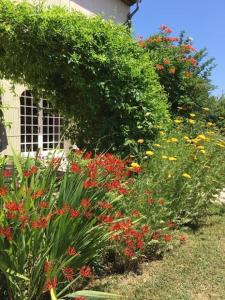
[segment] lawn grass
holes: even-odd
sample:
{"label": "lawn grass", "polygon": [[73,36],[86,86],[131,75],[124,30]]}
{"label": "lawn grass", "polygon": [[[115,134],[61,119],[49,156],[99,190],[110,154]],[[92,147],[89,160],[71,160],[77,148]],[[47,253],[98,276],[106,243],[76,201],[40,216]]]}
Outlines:
{"label": "lawn grass", "polygon": [[93,288],[116,293],[122,295],[122,299],[137,300],[205,300],[212,299],[214,300],[225,299],[225,214],[213,215],[208,217],[205,223],[201,228],[194,232],[190,230],[184,230],[187,239],[186,243],[175,249],[166,255],[162,261],[150,262],[142,265],[142,275],[136,275],[132,274],[113,276],[96,281]]}

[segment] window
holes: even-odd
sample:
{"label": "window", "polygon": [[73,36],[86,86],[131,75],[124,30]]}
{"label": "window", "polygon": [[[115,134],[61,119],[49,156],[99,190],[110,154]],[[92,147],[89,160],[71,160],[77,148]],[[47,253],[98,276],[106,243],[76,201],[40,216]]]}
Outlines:
{"label": "window", "polygon": [[63,122],[63,118],[58,115],[54,115],[50,105],[46,99],[41,99],[39,102],[39,109],[34,102],[34,100],[30,91],[26,91],[21,95],[20,102],[20,112],[21,134],[21,152],[34,152],[40,149],[46,151],[53,149],[57,147],[63,148],[62,132]]}

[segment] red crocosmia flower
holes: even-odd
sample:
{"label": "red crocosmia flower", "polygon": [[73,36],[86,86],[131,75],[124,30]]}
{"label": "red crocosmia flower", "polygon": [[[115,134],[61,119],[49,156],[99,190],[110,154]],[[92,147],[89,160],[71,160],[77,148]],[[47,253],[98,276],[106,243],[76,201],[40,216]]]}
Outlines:
{"label": "red crocosmia flower", "polygon": [[70,212],[70,214],[71,218],[75,218],[79,216],[79,211],[75,210],[72,209]]}
{"label": "red crocosmia flower", "polygon": [[163,235],[163,238],[165,242],[170,242],[172,240],[172,236],[168,234],[164,234],[166,235]]}
{"label": "red crocosmia flower", "polygon": [[84,155],[84,159],[87,160],[89,160],[91,158],[92,154],[92,152],[86,152]]}
{"label": "red crocosmia flower", "polygon": [[164,199],[159,199],[158,203],[161,205],[164,205],[165,203]]}
{"label": "red crocosmia flower", "polygon": [[68,281],[72,281],[74,277],[74,272],[72,268],[68,267],[67,267],[63,269],[63,272],[65,277]]}
{"label": "red crocosmia flower", "polygon": [[161,237],[161,233],[158,231],[157,231],[153,233],[152,238],[153,240],[157,240]]}
{"label": "red crocosmia flower", "polygon": [[91,276],[92,275],[92,271],[90,267],[88,266],[84,266],[80,268],[79,272],[81,276],[87,278]]}
{"label": "red crocosmia flower", "polygon": [[127,248],[124,249],[124,254],[129,257],[133,257],[135,254],[133,250],[133,249],[127,247]]}
{"label": "red crocosmia flower", "polygon": [[66,210],[63,208],[59,209],[55,209],[57,210],[55,211],[57,215],[62,215],[66,214]]}
{"label": "red crocosmia flower", "polygon": [[77,252],[75,248],[74,247],[70,247],[70,245],[67,250],[67,254],[70,256],[73,256],[77,254]]}
{"label": "red crocosmia flower", "polygon": [[31,195],[31,198],[34,200],[38,198],[43,196],[44,194],[44,190],[39,190],[37,191]]}
{"label": "red crocosmia flower", "polygon": [[39,229],[46,228],[48,225],[48,219],[47,217],[43,217],[39,219],[31,222],[31,227],[35,229]]}
{"label": "red crocosmia flower", "polygon": [[44,291],[48,291],[52,289],[55,289],[57,285],[58,282],[56,277],[54,277],[53,280],[49,279],[46,280],[44,287]]}
{"label": "red crocosmia flower", "polygon": [[9,201],[11,202],[6,202],[4,205],[7,210],[12,211],[23,211],[24,209],[24,202],[20,202],[18,203],[15,201]]}
{"label": "red crocosmia flower", "polygon": [[137,243],[137,249],[142,249],[143,248],[145,244],[143,240],[138,240]]}
{"label": "red crocosmia flower", "polygon": [[180,242],[185,242],[187,238],[185,237],[187,236],[181,235],[179,237]]}
{"label": "red crocosmia flower", "polygon": [[116,213],[115,211],[114,218],[123,218],[124,216],[121,212],[117,211]]}
{"label": "red crocosmia flower", "polygon": [[171,228],[175,226],[175,223],[171,220],[169,220],[166,225],[168,225],[166,226]]}
{"label": "red crocosmia flower", "polygon": [[175,74],[176,70],[175,68],[170,68],[168,72],[171,74]]}
{"label": "red crocosmia flower", "polygon": [[124,195],[128,195],[128,190],[124,188],[120,188],[117,190],[119,194]]}
{"label": "red crocosmia flower", "polygon": [[50,272],[53,266],[53,263],[48,261],[45,261],[44,266],[44,272],[46,273]]}
{"label": "red crocosmia flower", "polygon": [[87,219],[89,219],[93,217],[93,213],[89,211],[85,211],[83,214],[83,216]]}
{"label": "red crocosmia flower", "polygon": [[173,37],[165,37],[164,40],[170,42],[178,42],[179,40],[179,38]]}
{"label": "red crocosmia flower", "polygon": [[170,64],[170,60],[166,58],[164,58],[163,61],[164,64],[166,65]]}
{"label": "red crocosmia flower", "polygon": [[147,234],[149,231],[149,226],[147,225],[143,225],[141,228],[141,230],[143,234]]}
{"label": "red crocosmia flower", "polygon": [[155,202],[153,198],[148,198],[147,201],[147,203],[151,205],[152,204]]}
{"label": "red crocosmia flower", "polygon": [[4,170],[3,173],[3,177],[10,177],[12,174],[10,170]]}
{"label": "red crocosmia flower", "polygon": [[0,187],[0,197],[6,196],[8,193],[8,189],[5,187]]}
{"label": "red crocosmia flower", "polygon": [[83,183],[83,187],[86,189],[94,187],[98,187],[98,185],[96,181],[87,180]]}
{"label": "red crocosmia flower", "polygon": [[33,174],[36,174],[38,171],[38,167],[37,166],[33,166],[30,168],[30,172]]}
{"label": "red crocosmia flower", "polygon": [[99,207],[103,209],[112,209],[113,206],[111,206],[113,205],[104,201],[99,201],[98,204]]}
{"label": "red crocosmia flower", "polygon": [[112,216],[104,215],[100,215],[99,218],[99,220],[103,222],[104,223],[112,223],[113,221],[113,217]]}
{"label": "red crocosmia flower", "polygon": [[80,203],[80,205],[84,208],[90,208],[91,206],[91,199],[82,199]]}
{"label": "red crocosmia flower", "polygon": [[159,71],[164,69],[164,66],[160,64],[156,64],[156,70],[160,70]]}
{"label": "red crocosmia flower", "polygon": [[33,174],[29,171],[24,171],[23,175],[25,176],[23,177],[29,177]]}
{"label": "red crocosmia flower", "polygon": [[38,203],[39,208],[46,209],[48,207],[48,203],[46,201],[42,201]]}
{"label": "red crocosmia flower", "polygon": [[10,227],[9,226],[3,227],[5,226],[1,227],[0,228],[0,236],[3,238],[5,238],[9,241],[13,240],[12,239],[12,232]]}
{"label": "red crocosmia flower", "polygon": [[75,162],[71,164],[70,170],[71,172],[79,174],[81,171],[81,170],[80,166],[76,163]]}
{"label": "red crocosmia flower", "polygon": [[160,28],[160,29],[166,33],[172,33],[173,31],[173,30],[169,28],[169,27],[165,25],[161,25]]}
{"label": "red crocosmia flower", "polygon": [[181,45],[182,50],[186,51],[184,52],[197,51],[192,45],[188,44],[187,45],[185,44],[183,45]]}
{"label": "red crocosmia flower", "polygon": [[133,210],[132,213],[133,216],[136,217],[140,217],[141,214],[140,213],[138,210]]}

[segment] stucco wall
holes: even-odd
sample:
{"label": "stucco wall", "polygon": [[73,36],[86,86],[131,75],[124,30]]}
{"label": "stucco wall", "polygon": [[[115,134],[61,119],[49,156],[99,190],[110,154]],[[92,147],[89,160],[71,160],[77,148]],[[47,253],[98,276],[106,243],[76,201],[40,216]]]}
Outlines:
{"label": "stucco wall", "polygon": [[[46,5],[59,5],[67,7],[70,9],[78,10],[85,14],[90,16],[95,15],[100,15],[107,19],[112,19],[116,22],[120,23],[124,23],[127,19],[127,15],[129,11],[129,6],[128,6],[120,0],[46,0]],[[15,151],[20,151],[20,97],[23,92],[27,89],[25,86],[17,85],[15,87],[15,93],[10,92],[10,85],[7,81],[3,81],[3,86],[5,91],[2,97],[2,101],[4,105],[8,105],[9,109],[4,112],[6,121],[11,123],[11,128],[7,128],[7,135],[9,144],[6,150],[0,154],[11,154],[11,147],[13,147]],[[68,149],[68,142],[65,142],[64,147]]]}

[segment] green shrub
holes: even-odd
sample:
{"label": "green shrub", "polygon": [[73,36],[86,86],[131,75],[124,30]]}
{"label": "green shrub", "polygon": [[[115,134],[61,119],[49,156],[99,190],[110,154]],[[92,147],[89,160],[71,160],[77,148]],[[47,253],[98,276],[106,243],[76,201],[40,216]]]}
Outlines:
{"label": "green shrub", "polygon": [[8,0],[2,0],[0,6],[0,72],[1,76],[14,82],[28,85],[35,95],[44,95],[65,117],[67,124],[76,124],[70,127],[67,133],[76,143],[79,147],[88,149],[97,147],[100,152],[113,147],[113,151],[119,151],[123,146],[127,138],[137,138],[141,133],[147,139],[154,137],[159,123],[167,123],[169,119],[167,108],[166,97],[158,81],[158,77],[148,56],[131,37],[126,27],[104,20],[99,17],[89,18],[77,12],[70,12],[63,8],[55,7],[48,9],[36,7],[28,3],[16,4]]}

